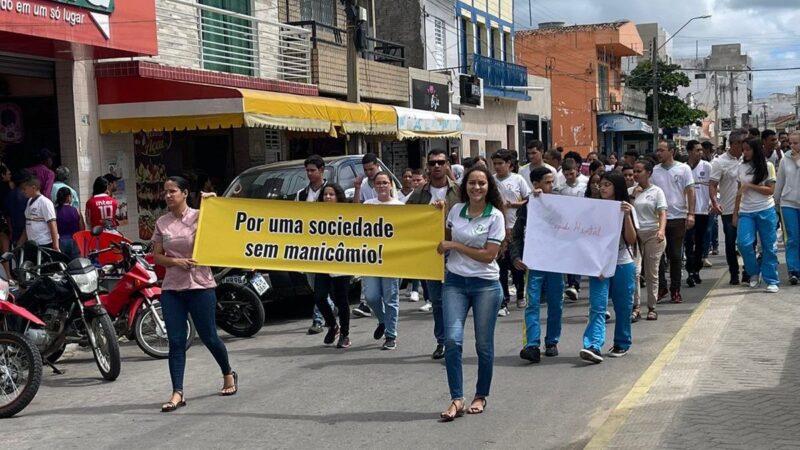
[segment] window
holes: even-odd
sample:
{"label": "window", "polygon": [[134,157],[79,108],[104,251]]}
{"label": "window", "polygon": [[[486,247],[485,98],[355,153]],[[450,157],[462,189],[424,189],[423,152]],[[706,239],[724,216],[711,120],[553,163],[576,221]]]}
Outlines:
{"label": "window", "polygon": [[495,59],[503,59],[502,48],[502,40],[500,31],[495,28],[491,28],[491,43],[490,41],[491,48],[491,57]]}
{"label": "window", "polygon": [[598,64],[598,79],[599,101],[599,111],[606,111],[610,110],[609,105],[609,80],[608,67],[602,64]]}
{"label": "window", "polygon": [[503,33],[503,60],[507,62],[514,62],[514,57],[512,44],[511,37],[510,33]]}
{"label": "window", "polygon": [[336,0],[300,0],[301,21],[314,21],[332,27],[336,27],[337,21]]}
{"label": "window", "polygon": [[[231,16],[226,14],[201,10],[201,32],[203,65],[204,69],[244,75],[253,76],[257,65],[257,58],[253,44],[256,39],[253,29],[253,23],[249,20]],[[199,0],[200,4],[240,14],[251,15],[249,2],[238,0]]]}
{"label": "window", "polygon": [[489,55],[488,46],[488,42],[487,31],[485,25],[481,24],[477,24],[477,28],[478,32],[476,34],[477,43],[476,48],[476,53],[487,56]]}
{"label": "window", "polygon": [[434,21],[434,35],[433,56],[435,65],[435,69],[442,69],[446,68],[445,55],[446,44],[445,39],[445,23],[441,19],[435,18]]}

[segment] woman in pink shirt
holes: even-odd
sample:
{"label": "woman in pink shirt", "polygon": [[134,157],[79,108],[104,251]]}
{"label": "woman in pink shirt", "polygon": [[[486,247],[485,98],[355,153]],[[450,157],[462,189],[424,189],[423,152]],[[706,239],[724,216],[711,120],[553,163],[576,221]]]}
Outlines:
{"label": "woman in pink shirt", "polygon": [[197,266],[196,261],[191,258],[198,224],[199,211],[188,206],[189,182],[181,177],[168,177],[164,184],[164,193],[169,212],[158,219],[153,238],[155,263],[167,268],[162,287],[161,303],[169,341],[169,367],[173,390],[170,400],[162,406],[162,412],[170,412],[186,405],[183,390],[183,380],[185,368],[186,332],[187,314],[191,315],[200,338],[216,360],[223,374],[224,382],[220,395],[227,396],[236,394],[238,390],[238,377],[229,364],[227,351],[216,330],[215,315],[216,298],[215,293],[216,284],[209,267]]}

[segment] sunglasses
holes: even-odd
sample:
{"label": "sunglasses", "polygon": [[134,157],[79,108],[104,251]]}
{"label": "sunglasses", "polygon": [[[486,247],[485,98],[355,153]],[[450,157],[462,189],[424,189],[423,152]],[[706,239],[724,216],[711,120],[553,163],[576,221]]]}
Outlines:
{"label": "sunglasses", "polygon": [[428,161],[428,166],[434,167],[432,166],[444,166],[447,162],[448,161],[440,160],[436,160],[432,161]]}

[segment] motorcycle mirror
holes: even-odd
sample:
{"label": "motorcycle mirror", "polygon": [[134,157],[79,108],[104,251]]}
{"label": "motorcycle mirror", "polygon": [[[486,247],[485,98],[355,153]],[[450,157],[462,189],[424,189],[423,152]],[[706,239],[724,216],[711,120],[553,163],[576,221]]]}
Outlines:
{"label": "motorcycle mirror", "polygon": [[92,236],[98,236],[102,234],[104,228],[102,228],[104,227],[99,225],[92,228],[91,233]]}

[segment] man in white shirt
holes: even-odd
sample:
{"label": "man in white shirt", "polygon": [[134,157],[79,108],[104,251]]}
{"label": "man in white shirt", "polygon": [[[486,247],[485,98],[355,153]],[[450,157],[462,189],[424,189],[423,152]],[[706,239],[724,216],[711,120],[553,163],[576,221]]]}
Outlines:
{"label": "man in white shirt", "polygon": [[660,163],[654,169],[651,179],[652,183],[661,188],[664,192],[668,202],[666,233],[667,246],[665,255],[669,262],[670,280],[670,286],[668,292],[666,276],[667,264],[663,258],[659,268],[659,288],[658,297],[663,298],[669,291],[672,303],[682,303],[682,298],[680,293],[682,272],[682,253],[683,241],[687,230],[694,226],[695,216],[694,178],[688,165],[679,162],[674,159],[675,149],[674,145],[662,140],[658,145],[656,154]]}
{"label": "man in white shirt", "polygon": [[513,173],[511,170],[514,159],[514,155],[510,150],[502,149],[495,152],[491,157],[495,173],[495,179],[499,191],[505,202],[506,210],[505,216],[506,238],[498,259],[500,270],[500,281],[503,292],[504,298],[499,311],[501,317],[507,316],[509,312],[507,306],[510,300],[508,281],[508,271],[511,271],[512,277],[516,291],[517,308],[526,308],[524,296],[524,272],[514,267],[510,255],[510,248],[512,236],[512,231],[516,218],[517,209],[525,205],[531,192],[529,185],[530,181],[526,182],[521,175]]}
{"label": "man in white shirt", "polygon": [[364,176],[356,176],[354,185],[355,189],[354,198],[354,202],[361,203],[368,199],[377,198],[376,192],[374,189],[374,179],[381,170],[379,165],[377,156],[373,153],[367,153],[362,158],[362,165],[364,173]]}
{"label": "man in white shirt", "polygon": [[710,201],[709,186],[711,171],[711,164],[703,159],[703,148],[697,140],[690,140],[687,144],[688,164],[692,170],[695,194],[695,224],[693,228],[687,231],[684,242],[686,261],[686,269],[688,273],[687,284],[690,288],[702,282],[699,274],[703,266],[703,253],[709,220]]}
{"label": "man in white shirt", "polygon": [[712,160],[711,164],[712,168],[709,184],[709,197],[712,211],[721,216],[725,238],[725,254],[730,276],[730,285],[738,285],[740,281],[740,268],[736,252],[737,228],[732,222],[738,188],[737,170],[742,153],[742,142],[749,137],[749,132],[744,129],[735,129],[730,134],[729,139],[730,147],[728,151]]}
{"label": "man in white shirt", "polygon": [[521,167],[518,174],[528,183],[530,189],[532,189],[532,184],[530,180],[530,174],[532,170],[537,167],[547,167],[552,172],[554,176],[557,176],[557,172],[554,167],[544,162],[543,158],[544,154],[543,145],[541,141],[537,140],[532,140],[527,143],[526,150],[526,155],[529,163]]}
{"label": "man in white shirt", "polygon": [[566,181],[561,169],[561,162],[562,160],[561,153],[556,150],[550,150],[544,153],[543,159],[544,163],[554,168],[556,171],[554,183],[554,189],[556,190],[565,184]]}
{"label": "man in white shirt", "polygon": [[761,132],[761,136],[763,151],[767,161],[772,162],[775,168],[777,169],[783,156],[783,153],[779,147],[779,140],[777,134],[774,130],[766,129]]}
{"label": "man in white shirt", "polygon": [[[561,171],[565,178],[565,183],[555,192],[560,195],[578,197],[584,197],[587,187],[586,182],[581,182],[579,177],[578,166],[574,158],[567,157],[561,167]],[[580,275],[566,274],[566,288],[564,294],[569,301],[577,301],[580,290]]]}
{"label": "man in white shirt", "polygon": [[20,238],[19,242],[23,243],[29,240],[36,242],[39,246],[50,248],[60,251],[55,209],[52,201],[40,193],[40,182],[36,177],[32,177],[22,183],[22,189],[23,193],[28,200],[25,211],[26,225],[25,229]]}

